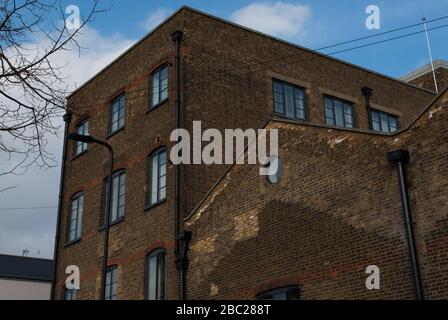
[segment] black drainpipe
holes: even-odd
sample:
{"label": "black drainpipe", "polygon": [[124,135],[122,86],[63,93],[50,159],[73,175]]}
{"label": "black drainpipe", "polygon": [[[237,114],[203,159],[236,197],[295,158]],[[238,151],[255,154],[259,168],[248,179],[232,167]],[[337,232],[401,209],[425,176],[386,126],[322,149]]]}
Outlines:
{"label": "black drainpipe", "polygon": [[[180,254],[179,247],[179,226],[181,217],[180,206],[181,199],[180,198],[180,187],[181,169],[179,164],[175,168],[175,211],[174,224],[175,222],[174,231],[174,252],[176,260],[176,268],[179,273],[179,299],[184,300],[184,283],[183,260]],[[180,44],[183,34],[181,31],[175,31],[171,34],[171,38],[175,45],[175,128],[180,129]]]}
{"label": "black drainpipe", "polygon": [[57,218],[56,225],[55,242],[54,246],[53,263],[53,270],[51,290],[50,296],[51,300],[54,300],[56,280],[57,267],[58,251],[58,246],[60,238],[60,221],[62,208],[64,183],[65,168],[66,158],[67,137],[68,129],[71,118],[71,113],[67,111],[63,118],[65,123],[64,134],[63,146],[61,167],[60,174],[60,181],[58,201]]}
{"label": "black drainpipe", "polygon": [[188,252],[188,248],[189,242],[191,238],[191,232],[187,231],[183,231],[178,234],[178,241],[183,243],[183,248],[182,253],[176,261],[178,270],[179,270],[180,282],[181,283],[180,292],[181,300],[186,300],[187,295],[186,284],[186,275],[188,267],[188,263],[189,261],[187,256]]}
{"label": "black drainpipe", "polygon": [[413,281],[415,292],[416,300],[424,300],[419,267],[417,252],[415,241],[412,218],[411,216],[407,182],[406,184],[405,165],[410,161],[409,152],[406,150],[397,150],[387,153],[388,161],[397,165],[397,171],[399,179],[401,201],[402,205],[402,211],[404,216],[405,222],[406,234],[408,247],[411,263],[411,267],[413,274]]}
{"label": "black drainpipe", "polygon": [[371,115],[371,109],[370,102],[373,91],[373,89],[368,87],[362,87],[361,89],[363,96],[364,96],[366,105],[368,122],[369,122],[369,127],[372,131],[373,128],[372,126]]}

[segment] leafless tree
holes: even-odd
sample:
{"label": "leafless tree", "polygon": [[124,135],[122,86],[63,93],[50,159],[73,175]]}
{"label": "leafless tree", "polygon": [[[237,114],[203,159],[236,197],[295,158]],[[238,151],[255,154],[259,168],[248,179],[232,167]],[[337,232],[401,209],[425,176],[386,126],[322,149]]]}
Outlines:
{"label": "leafless tree", "polygon": [[30,164],[35,164],[45,167],[50,167],[56,164],[54,157],[47,149],[48,135],[57,135],[59,127],[55,123],[55,118],[65,113],[66,103],[65,98],[69,92],[69,88],[64,82],[62,71],[63,66],[56,65],[52,59],[59,52],[70,50],[82,50],[76,39],[83,28],[92,21],[98,13],[104,11],[98,8],[98,0],[92,0],[88,14],[80,19],[79,28],[73,29],[66,20],[67,16],[65,9],[59,1],[49,0],[0,0],[0,158],[12,160],[10,168],[0,168],[0,176],[8,174],[21,174]]}

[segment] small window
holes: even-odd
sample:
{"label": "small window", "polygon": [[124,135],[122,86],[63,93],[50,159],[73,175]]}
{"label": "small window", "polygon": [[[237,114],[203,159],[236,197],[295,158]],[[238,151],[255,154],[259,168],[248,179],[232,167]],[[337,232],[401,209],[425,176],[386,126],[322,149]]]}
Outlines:
{"label": "small window", "polygon": [[77,300],[77,290],[75,289],[67,289],[65,286],[63,289],[63,300]]}
{"label": "small window", "polygon": [[[122,171],[117,172],[112,175],[112,195],[111,210],[109,219],[111,224],[120,220],[124,218],[125,200],[125,170],[120,170]],[[107,209],[107,200],[108,196],[107,191],[109,180],[108,178],[104,184],[104,188],[103,192],[104,194],[103,198],[104,200],[103,204],[102,225],[104,225],[104,215]]]}
{"label": "small window", "polygon": [[157,249],[148,255],[146,259],[146,296],[147,300],[165,300],[165,263],[166,251],[163,249]]}
{"label": "small window", "polygon": [[168,99],[168,75],[169,77],[168,69],[168,65],[164,65],[153,73],[151,77],[151,84],[152,86],[151,91],[152,95],[151,102],[151,107],[155,107],[163,102]]}
{"label": "small window", "polygon": [[166,148],[161,148],[152,153],[149,158],[149,171],[148,169],[149,177],[149,189],[148,204],[153,205],[164,200],[166,197]]}
{"label": "small window", "polygon": [[399,124],[398,117],[394,115],[380,111],[375,110],[371,110],[370,112],[371,120],[371,127],[374,131],[387,133],[391,133],[397,131],[399,127]]}
{"label": "small window", "polygon": [[117,300],[118,279],[118,270],[117,266],[115,266],[107,268],[106,273],[106,281],[105,290],[105,300]]}
{"label": "small window", "polygon": [[285,287],[272,290],[269,291],[261,294],[256,297],[257,300],[298,300],[299,298],[299,287],[297,286],[288,286],[290,287]]}
{"label": "small window", "polygon": [[[76,133],[82,135],[89,135],[89,120],[85,120],[81,122],[81,123],[77,125],[76,129]],[[75,140],[74,147],[74,155],[76,156],[80,154],[81,154],[87,150],[87,143],[76,141]]]}
{"label": "small window", "polygon": [[125,108],[126,98],[124,94],[115,99],[112,103],[111,110],[111,121],[110,132],[113,133],[119,130],[124,127],[125,115]]}
{"label": "small window", "polygon": [[352,103],[343,100],[328,96],[324,96],[324,102],[326,123],[330,125],[341,126],[341,127],[352,128],[354,127],[354,122],[353,107]]}
{"label": "small window", "polygon": [[69,225],[68,232],[68,242],[72,242],[80,239],[82,231],[82,222],[83,208],[84,196],[81,192],[72,198],[70,205]]}
{"label": "small window", "polygon": [[279,113],[287,117],[302,120],[306,120],[305,91],[303,88],[278,80],[273,80],[274,112]]}

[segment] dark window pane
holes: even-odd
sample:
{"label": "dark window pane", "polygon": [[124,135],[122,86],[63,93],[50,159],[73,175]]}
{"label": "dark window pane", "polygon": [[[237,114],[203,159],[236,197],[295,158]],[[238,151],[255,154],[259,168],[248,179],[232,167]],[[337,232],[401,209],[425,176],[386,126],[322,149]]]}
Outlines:
{"label": "dark window pane", "polygon": [[[113,174],[112,183],[112,197],[110,217],[110,224],[115,222],[124,216],[125,200],[125,171]],[[107,211],[107,200],[108,196],[107,191],[109,181],[106,181],[104,185],[104,204],[103,213]],[[104,225],[104,213],[102,223]]]}
{"label": "dark window pane", "polygon": [[381,126],[382,132],[389,132],[388,116],[384,113],[382,113],[380,114]]}
{"label": "dark window pane", "polygon": [[285,92],[285,98],[286,112],[286,116],[289,117],[293,117],[295,116],[294,99],[294,90],[292,86],[287,85],[286,84],[284,88]]}
{"label": "dark window pane", "polygon": [[325,113],[326,123],[330,125],[335,125],[349,128],[353,128],[354,126],[353,108],[351,104],[338,99],[327,96],[328,97],[324,97],[324,107]]}
{"label": "dark window pane", "polygon": [[151,253],[147,258],[146,266],[147,264],[146,277],[147,281],[146,286],[146,298],[149,300],[161,300],[165,299],[165,257],[166,253],[163,249],[159,249]]}
{"label": "dark window pane", "polygon": [[287,117],[299,119],[305,119],[305,93],[303,89],[291,84],[276,80],[273,80],[274,111],[282,114]]}
{"label": "dark window pane", "polygon": [[118,290],[118,268],[116,267],[112,267],[107,269],[106,274],[105,298],[107,300],[116,300],[118,296],[117,292]]}
{"label": "dark window pane", "polygon": [[374,131],[381,131],[381,127],[380,122],[374,122],[376,121],[372,122],[372,127]]}
{"label": "dark window pane", "polygon": [[372,129],[375,131],[389,133],[398,130],[398,117],[394,115],[389,114],[385,112],[371,110],[371,119]]}
{"label": "dark window pane", "polygon": [[111,133],[117,131],[123,127],[124,127],[125,111],[125,95],[121,95],[121,96],[115,99],[112,104],[111,111]]}
{"label": "dark window pane", "polygon": [[392,117],[389,118],[390,130],[390,132],[393,132],[397,130],[398,128],[398,122],[397,118],[392,116]]}
{"label": "dark window pane", "polygon": [[[89,135],[89,122],[86,120],[79,124],[76,129],[76,133],[80,134],[81,135]],[[87,143],[76,141],[75,144],[75,155],[78,155],[87,150]]]}
{"label": "dark window pane", "polygon": [[70,216],[68,230],[68,241],[73,241],[77,240],[81,238],[82,228],[83,201],[84,198],[82,194],[77,195],[72,199],[70,209]]}
{"label": "dark window pane", "polygon": [[157,271],[158,277],[158,287],[157,285],[158,290],[157,294],[158,300],[164,300],[165,286],[165,254],[159,254],[158,257],[158,273]]}
{"label": "dark window pane", "polygon": [[289,286],[291,287],[287,287],[275,289],[257,296],[257,300],[298,300],[299,298],[299,288],[296,286]]}
{"label": "dark window pane", "polygon": [[344,104],[344,118],[345,126],[349,128],[352,128],[353,126],[353,119],[352,106],[347,104]]}
{"label": "dark window pane", "polygon": [[305,118],[305,102],[304,91],[300,89],[296,88],[295,88],[294,92],[295,100],[296,114],[296,118],[304,120]]}
{"label": "dark window pane", "polygon": [[76,300],[77,298],[77,290],[75,289],[67,289],[65,286],[64,288],[64,300]]}
{"label": "dark window pane", "polygon": [[303,90],[296,87],[295,90],[295,98],[300,100],[304,100],[304,92]]}
{"label": "dark window pane", "polygon": [[331,99],[327,98],[324,99],[325,111],[326,123],[332,125],[334,125],[334,117],[333,102]]}
{"label": "dark window pane", "polygon": [[148,299],[151,300],[156,300],[157,288],[157,258],[156,256],[149,258],[148,269],[148,275],[149,275],[148,279],[149,283],[148,282],[149,287],[148,294]]}
{"label": "dark window pane", "polygon": [[280,82],[276,81],[273,82],[274,98],[275,112],[282,113],[284,112],[284,107],[283,90],[282,85]]}
{"label": "dark window pane", "polygon": [[155,106],[162,102],[168,98],[168,85],[169,79],[168,66],[164,66],[152,74],[151,87],[151,96],[152,94],[151,102],[152,106]]}
{"label": "dark window pane", "polygon": [[148,194],[149,205],[154,204],[165,199],[166,197],[166,150],[162,149],[152,154],[149,159],[149,167],[148,171],[149,175],[149,196]]}
{"label": "dark window pane", "polygon": [[343,111],[343,107],[342,102],[341,102],[337,100],[335,101],[334,102],[334,107],[335,119],[336,125],[341,126],[345,125],[344,124]]}

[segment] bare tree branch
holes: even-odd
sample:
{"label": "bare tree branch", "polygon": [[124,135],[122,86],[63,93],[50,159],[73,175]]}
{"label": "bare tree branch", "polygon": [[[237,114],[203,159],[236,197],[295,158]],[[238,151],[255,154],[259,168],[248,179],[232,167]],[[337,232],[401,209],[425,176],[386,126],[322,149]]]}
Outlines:
{"label": "bare tree branch", "polygon": [[53,57],[60,52],[70,50],[81,50],[77,38],[84,27],[93,20],[98,13],[105,11],[98,9],[99,0],[92,0],[92,6],[87,15],[80,23],[80,28],[71,30],[67,24],[64,8],[59,0],[0,0],[0,157],[17,160],[10,170],[0,172],[0,176],[7,174],[13,174],[33,164],[45,167],[55,166],[54,156],[47,151],[47,141],[49,135],[57,135],[59,127],[54,125],[54,119],[66,112],[66,97],[69,91],[62,75],[63,66],[55,65]]}

